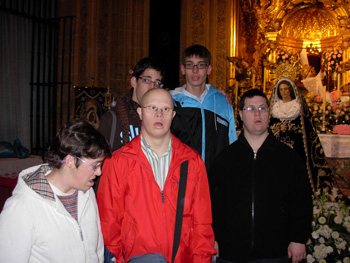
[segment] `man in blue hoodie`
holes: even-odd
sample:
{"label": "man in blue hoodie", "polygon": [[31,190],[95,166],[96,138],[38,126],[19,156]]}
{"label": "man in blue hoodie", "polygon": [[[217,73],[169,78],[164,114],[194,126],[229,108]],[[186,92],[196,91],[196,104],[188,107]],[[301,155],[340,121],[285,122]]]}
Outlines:
{"label": "man in blue hoodie", "polygon": [[176,136],[183,142],[200,153],[208,170],[216,155],[237,139],[233,109],[231,105],[226,101],[225,96],[219,93],[211,84],[207,84],[207,77],[212,72],[211,55],[206,47],[199,45],[192,45],[183,52],[181,68],[181,72],[185,77],[187,83],[183,86],[171,91],[176,107],[176,115],[173,121],[172,128],[172,133]]}

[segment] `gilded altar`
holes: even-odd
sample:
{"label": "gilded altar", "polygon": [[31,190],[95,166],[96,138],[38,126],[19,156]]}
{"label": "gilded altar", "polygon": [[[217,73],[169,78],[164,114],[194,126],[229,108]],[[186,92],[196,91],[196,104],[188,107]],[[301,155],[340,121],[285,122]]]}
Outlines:
{"label": "gilded altar", "polygon": [[[266,1],[249,1],[252,8],[242,8],[243,18],[247,18],[252,22],[256,21],[256,24],[245,25],[247,30],[256,28],[256,32],[255,51],[250,60],[255,72],[255,86],[262,89],[269,95],[277,79],[280,77],[276,68],[283,63],[290,64],[296,67],[298,73],[295,80],[300,82],[302,78],[312,76],[311,72],[318,74],[320,70],[325,70],[329,76],[335,71],[337,74],[336,85],[332,79],[329,85],[333,90],[335,86],[341,89],[349,85],[350,79],[350,61],[350,53],[348,48],[350,45],[350,21],[349,17],[350,11],[350,1],[322,0],[316,0]],[[333,64],[327,65],[334,62],[327,60],[326,55],[327,52],[332,55],[335,49],[341,50],[342,54],[340,59]],[[253,37],[246,36],[245,47],[251,46]],[[237,80],[235,71],[231,75],[233,83]],[[302,51],[306,52],[305,56],[308,61],[305,63],[305,59],[300,55]],[[310,65],[311,70],[305,66],[306,63]]]}

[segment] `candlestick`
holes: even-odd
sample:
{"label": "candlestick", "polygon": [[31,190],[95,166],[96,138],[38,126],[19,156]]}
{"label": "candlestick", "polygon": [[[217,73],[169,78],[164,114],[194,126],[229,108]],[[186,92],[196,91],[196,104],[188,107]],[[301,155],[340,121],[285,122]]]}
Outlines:
{"label": "candlestick", "polygon": [[340,99],[340,75],[341,74],[337,73],[337,99]]}
{"label": "candlestick", "polygon": [[325,111],[326,107],[326,86],[324,86],[323,99],[323,111]]}

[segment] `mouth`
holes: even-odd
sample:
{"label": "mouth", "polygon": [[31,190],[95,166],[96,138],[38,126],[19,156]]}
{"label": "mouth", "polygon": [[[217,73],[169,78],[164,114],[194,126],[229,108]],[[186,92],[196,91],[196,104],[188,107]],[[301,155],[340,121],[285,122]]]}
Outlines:
{"label": "mouth", "polygon": [[159,122],[157,122],[153,125],[157,128],[162,128],[163,127],[163,123]]}

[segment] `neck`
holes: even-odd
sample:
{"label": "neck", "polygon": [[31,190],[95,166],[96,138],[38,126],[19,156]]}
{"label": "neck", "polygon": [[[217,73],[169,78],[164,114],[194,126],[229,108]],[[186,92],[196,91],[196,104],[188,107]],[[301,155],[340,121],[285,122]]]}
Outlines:
{"label": "neck", "polygon": [[158,156],[160,158],[168,149],[171,136],[170,131],[167,135],[161,138],[148,137],[148,136],[143,135],[148,144],[150,145],[153,150]]}
{"label": "neck", "polygon": [[186,84],[186,90],[192,94],[199,98],[203,93],[205,90],[205,83],[202,85],[198,86],[194,86]]}
{"label": "neck", "polygon": [[258,150],[261,146],[267,137],[268,135],[268,131],[266,130],[267,131],[262,134],[256,135],[254,134],[244,133],[244,135],[250,146],[252,147],[253,151],[258,151]]}
{"label": "neck", "polygon": [[292,98],[287,98],[282,100],[284,101],[282,102],[288,102],[292,101]]}
{"label": "neck", "polygon": [[47,181],[56,187],[61,191],[64,193],[72,193],[76,190],[69,187],[64,183],[65,179],[65,174],[67,174],[67,173],[62,171],[63,168],[59,169],[54,168],[51,173],[46,176]]}

